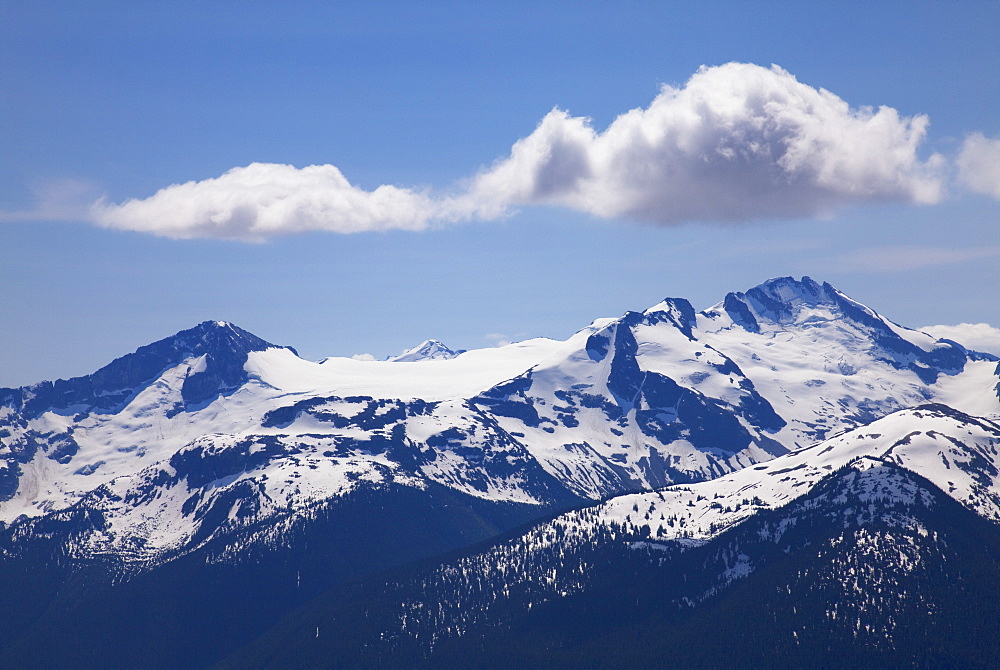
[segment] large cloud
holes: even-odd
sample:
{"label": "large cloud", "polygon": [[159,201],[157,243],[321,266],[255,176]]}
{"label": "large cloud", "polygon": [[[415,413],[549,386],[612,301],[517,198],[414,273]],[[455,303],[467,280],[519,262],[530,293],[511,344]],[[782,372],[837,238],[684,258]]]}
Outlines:
{"label": "large cloud", "polygon": [[533,133],[515,143],[509,156],[471,178],[457,194],[444,196],[387,185],[368,192],[351,185],[338,169],[330,164],[303,168],[262,163],[234,169],[217,178],[166,187],[149,198],[117,204],[102,201],[93,206],[93,218],[102,225],[175,237],[220,237],[260,239],[279,234],[318,230],[346,233],[390,229],[419,230],[434,222],[497,218],[517,205],[556,204],[606,218],[624,217],[671,225],[686,221],[730,221],[822,215],[847,204],[889,201],[932,203],[941,199],[943,158],[936,155],[922,161],[917,154],[928,124],[925,116],[902,117],[891,107],[853,109],[835,94],[802,84],[782,68],[733,63],[699,70],[682,88],[664,87],[648,108],[631,110],[617,118],[603,133],[595,130],[588,119],[556,109],[548,114]]}
{"label": "large cloud", "polygon": [[966,138],[956,161],[959,172],[959,180],[970,190],[1000,199],[1000,139],[990,139],[979,133],[973,133]]}
{"label": "large cloud", "polygon": [[586,120],[554,109],[532,134],[514,145],[511,156],[477,179],[474,192],[480,197],[519,203],[548,203],[564,205],[605,217],[623,216],[669,224],[692,220],[727,221],[823,214],[845,204],[879,201],[936,202],[942,197],[941,169],[943,161],[938,155],[921,162],[916,153],[929,124],[925,116],[905,118],[889,107],[854,109],[832,93],[802,84],[782,68],[733,63],[699,70],[682,89],[665,86],[647,109],[635,109],[617,118],[605,132],[597,133]]}

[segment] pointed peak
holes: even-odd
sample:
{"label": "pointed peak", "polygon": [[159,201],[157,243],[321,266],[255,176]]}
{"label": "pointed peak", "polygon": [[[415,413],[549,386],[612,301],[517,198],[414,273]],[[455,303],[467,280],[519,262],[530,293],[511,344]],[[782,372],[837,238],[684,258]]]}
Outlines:
{"label": "pointed peak", "polygon": [[688,300],[683,298],[672,298],[668,297],[644,312],[642,316],[653,324],[665,321],[671,323],[675,326],[690,339],[694,338],[692,329],[696,322],[696,313],[694,308]]}
{"label": "pointed peak", "polygon": [[197,355],[208,353],[214,355],[244,355],[253,351],[262,351],[276,346],[229,322],[210,320],[204,321],[193,327],[179,332],[173,336],[147,346],[175,350],[179,353],[185,353]]}
{"label": "pointed peak", "polygon": [[777,292],[788,291],[797,293],[808,292],[815,294],[821,287],[821,285],[808,276],[804,274],[799,280],[791,276],[773,277],[753,288]]}
{"label": "pointed peak", "polygon": [[[770,279],[744,292],[728,293],[719,307],[729,315],[733,322],[751,332],[759,332],[761,321],[779,324],[795,323],[803,310],[819,310],[840,313],[845,304],[846,296],[827,283],[820,284],[806,275],[799,279],[787,276]],[[854,301],[850,301],[855,306],[873,313]]]}
{"label": "pointed peak", "polygon": [[822,304],[830,305],[835,303],[838,291],[828,284],[819,284],[807,276],[803,276],[800,280],[787,276],[768,280],[746,292],[747,297],[758,302],[763,305],[784,305],[790,307],[801,305],[814,306]]}
{"label": "pointed peak", "polygon": [[206,320],[193,327],[180,332],[179,334],[193,331],[202,332],[232,331],[236,332],[245,333],[249,332],[240,328],[231,322],[218,320]]}
{"label": "pointed peak", "polygon": [[666,312],[694,316],[694,309],[690,302],[684,298],[665,297],[661,302],[646,310],[646,313],[659,312]]}
{"label": "pointed peak", "polygon": [[186,402],[201,401],[218,393],[220,389],[236,388],[246,380],[244,366],[251,352],[267,350],[276,346],[230,323],[222,321],[204,321],[198,325],[144,346],[111,362],[90,375],[52,382],[42,382],[33,386],[23,402],[25,411],[29,414],[50,408],[83,405],[102,411],[114,410],[166,370],[194,357],[205,357],[203,370],[191,373],[184,383],[182,394]]}
{"label": "pointed peak", "polygon": [[438,340],[429,339],[414,347],[403,351],[399,355],[387,358],[386,360],[392,362],[411,362],[427,360],[445,360],[455,358],[464,351],[456,351],[452,350]]}

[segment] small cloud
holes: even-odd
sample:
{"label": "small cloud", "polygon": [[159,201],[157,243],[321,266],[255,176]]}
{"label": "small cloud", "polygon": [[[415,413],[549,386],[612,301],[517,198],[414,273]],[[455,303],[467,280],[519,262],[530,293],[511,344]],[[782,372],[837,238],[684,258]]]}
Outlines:
{"label": "small cloud", "polygon": [[99,191],[93,183],[68,178],[49,181],[32,188],[36,203],[33,208],[24,210],[0,210],[0,222],[55,221],[80,221],[89,219],[92,203]]}
{"label": "small cloud", "polygon": [[925,326],[918,329],[940,339],[948,339],[957,342],[970,349],[1000,356],[1000,329],[985,323],[961,323],[956,325],[943,325]]}
{"label": "small cloud", "polygon": [[[782,68],[732,63],[699,69],[682,87],[664,86],[648,107],[624,112],[602,133],[593,128],[590,119],[555,109],[543,118],[534,132],[514,144],[509,155],[445,194],[387,184],[370,191],[352,185],[335,165],[294,166],[259,163],[234,168],[219,177],[168,186],[147,198],[115,203],[102,199],[92,206],[89,219],[103,226],[178,238],[206,237],[258,241],[279,235],[313,231],[344,233],[398,229],[417,231],[442,223],[500,218],[519,205],[558,205],[605,218],[622,217],[668,225],[691,221],[739,222],[764,219],[826,216],[843,205],[881,202],[936,203],[943,197],[944,158],[936,154],[923,161],[917,156],[928,126],[927,116],[903,117],[892,107],[854,108],[831,92],[804,84]],[[977,160],[973,142],[968,161]]]}
{"label": "small cloud", "polygon": [[485,334],[485,339],[491,341],[493,346],[499,347],[509,345],[512,341],[510,337],[504,334],[498,333]]}
{"label": "small cloud", "polygon": [[361,354],[356,354],[351,356],[352,359],[358,361],[375,361],[377,360],[372,354],[366,353]]}
{"label": "small cloud", "polygon": [[1000,256],[1000,246],[982,247],[950,248],[905,246],[892,246],[890,247],[876,247],[858,250],[834,258],[831,262],[839,269],[876,273],[898,272]]}
{"label": "small cloud", "polygon": [[966,137],[956,161],[959,182],[974,192],[985,194],[1000,199],[1000,139],[994,139],[986,138],[982,133],[973,133]]}

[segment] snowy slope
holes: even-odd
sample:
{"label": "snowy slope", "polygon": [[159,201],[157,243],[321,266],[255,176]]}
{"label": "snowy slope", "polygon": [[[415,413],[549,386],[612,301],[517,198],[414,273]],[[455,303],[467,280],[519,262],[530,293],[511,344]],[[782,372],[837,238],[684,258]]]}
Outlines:
{"label": "snowy slope", "polygon": [[675,481],[710,478],[783,453],[787,449],[772,437],[784,424],[739,368],[723,354],[697,341],[689,328],[695,312],[687,301],[673,300],[668,306],[642,314],[631,312],[618,319],[600,322],[567,343],[577,345],[568,352],[559,352],[523,374],[472,399],[473,404],[490,412],[507,432],[520,438],[547,470],[580,494],[597,499],[620,491],[648,489]]}
{"label": "snowy slope", "polygon": [[[263,428],[260,421],[269,412],[308,398],[345,397],[424,399],[434,402],[471,395],[519,372],[565,343],[539,339],[497,348],[470,352],[455,359],[399,363],[328,359],[322,365],[301,359],[292,350],[262,343],[258,350],[246,352],[241,367],[246,381],[193,405],[185,405],[184,385],[204,368],[208,354],[185,352],[162,364],[170,366],[128,390],[123,401],[109,407],[101,402],[112,395],[104,388],[92,393],[93,397],[73,397],[70,403],[34,411],[35,387],[20,391],[28,400],[0,407],[0,429],[7,462],[0,461],[0,493],[7,482],[6,500],[0,503],[0,520],[9,522],[23,514],[33,516],[67,506],[98,486],[163,462],[192,442],[215,435],[238,437],[265,434],[329,433],[333,426],[302,420],[290,429]],[[335,434],[357,437],[368,432],[358,427]],[[234,329],[231,325],[208,322],[204,329]]]}
{"label": "snowy slope", "polygon": [[777,508],[808,493],[822,479],[850,463],[859,461],[886,462],[903,467],[924,477],[971,510],[988,519],[1000,522],[1000,424],[983,418],[967,415],[941,404],[929,404],[898,412],[814,445],[712,481],[673,487],[658,492],[621,496],[598,507],[601,524],[615,523],[636,527],[649,526],[652,539],[705,541],[762,510]]}

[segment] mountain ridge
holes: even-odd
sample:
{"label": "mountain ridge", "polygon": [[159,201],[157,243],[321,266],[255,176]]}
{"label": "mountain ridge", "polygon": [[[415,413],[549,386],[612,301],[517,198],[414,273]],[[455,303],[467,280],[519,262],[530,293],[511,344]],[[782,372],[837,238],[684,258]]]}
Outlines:
{"label": "mountain ridge", "polygon": [[[241,601],[240,574],[267,581],[272,602],[245,629],[224,606],[210,608],[219,627],[235,632],[216,645],[204,640],[199,663],[262,632],[274,617],[338,584],[507,533],[516,527],[574,508],[559,524],[593,522],[603,535],[661,546],[693,547],[797,498],[856,455],[867,454],[921,473],[981,518],[1000,518],[995,439],[1000,412],[996,359],[893,323],[833,288],[807,278],[776,278],[700,312],[683,298],[669,298],[643,311],[595,321],[563,341],[539,339],[416,361],[362,361],[336,357],[313,363],[225,322],[205,322],[118,359],[89,377],[0,392],[0,585],[10,612],[34,612],[24,621],[6,621],[32,640],[48,628],[25,583],[33,583],[58,610],[64,594],[83,588],[91,608],[126,597],[120,615],[148,621],[136,644],[153,634],[165,648],[180,641],[131,610],[150,593],[169,593],[179,609],[209,593]],[[363,527],[365,535],[348,554],[320,538]],[[392,544],[413,523],[425,524],[413,544]],[[339,566],[332,572],[321,570],[324,555]]]}
{"label": "mountain ridge", "polygon": [[[934,398],[958,406],[965,400],[932,389],[976,366],[982,379],[988,358],[970,356],[963,347],[894,325],[826,284],[786,277],[773,279],[743,293],[730,293],[716,307],[697,313],[686,299],[667,299],[649,309],[595,322],[563,343],[544,344],[535,355],[522,345],[467,353],[460,358],[414,362],[406,374],[378,363],[308,362],[226,322],[205,322],[122,357],[89,376],[6,391],[0,426],[7,467],[0,471],[0,497],[16,495],[23,472],[39,462],[39,454],[64,466],[77,465],[66,473],[82,487],[163,462],[207,430],[211,434],[338,434],[354,425],[377,436],[392,427],[403,454],[414,441],[459,446],[448,459],[421,460],[441,477],[454,478],[453,467],[474,468],[481,446],[469,451],[471,435],[527,454],[576,494],[593,498],[721,474],[824,438],[831,433]],[[433,369],[462,375],[483,360],[500,359],[520,347],[530,356],[483,380],[480,393],[441,391],[429,405],[401,398],[391,388],[407,375],[425,385]],[[825,337],[827,351],[841,351],[836,362],[824,352],[824,369],[803,380],[800,371],[815,366],[798,352],[814,346]],[[385,386],[357,391],[337,380],[340,369],[359,379],[379,371]],[[20,510],[29,516],[80,497],[63,485],[65,494]],[[87,446],[87,435],[106,444],[120,440],[126,430],[137,436],[110,452]],[[740,319],[749,314],[758,325],[748,331],[725,310],[727,302]],[[804,408],[795,398],[819,394],[830,400]],[[737,300],[746,314],[731,306]]]}

